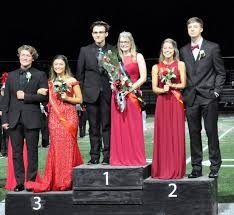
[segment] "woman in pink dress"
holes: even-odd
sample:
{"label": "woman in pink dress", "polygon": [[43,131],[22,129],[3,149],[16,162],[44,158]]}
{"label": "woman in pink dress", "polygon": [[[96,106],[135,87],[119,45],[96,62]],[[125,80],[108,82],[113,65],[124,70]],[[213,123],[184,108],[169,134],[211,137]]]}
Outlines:
{"label": "woman in pink dress", "polygon": [[[49,83],[49,99],[48,108],[49,112],[48,119],[49,126],[50,142],[45,169],[44,177],[38,182],[26,182],[26,189],[31,189],[35,192],[52,191],[57,191],[70,190],[72,187],[72,173],[73,167],[77,166],[83,163],[82,157],[77,142],[78,117],[75,105],[82,103],[82,97],[78,81],[72,77],[66,56],[58,55],[54,58],[51,70],[51,75]],[[47,90],[43,88],[38,90],[38,94],[46,94]]]}
{"label": "woman in pink dress", "polygon": [[153,66],[152,71],[152,86],[153,92],[157,94],[157,100],[155,113],[154,136],[154,141],[152,165],[152,170],[151,175],[153,178],[166,179],[177,179],[182,178],[185,174],[185,122],[183,101],[182,100],[180,91],[186,86],[186,71],[184,62],[179,61],[179,53],[176,42],[171,39],[167,39],[162,42],[159,64]]}
{"label": "woman in pink dress", "polygon": [[143,125],[141,108],[140,108],[139,103],[135,98],[133,94],[137,89],[138,91],[140,87],[146,80],[146,75],[147,73],[145,61],[143,56],[141,53],[137,53],[135,43],[131,33],[127,32],[120,33],[117,46],[118,46],[118,51],[123,63],[125,69],[133,84],[131,86],[129,91],[125,93],[126,102],[126,106],[123,112],[120,111],[118,106],[116,102],[117,91],[113,89],[112,97],[111,112],[111,139],[110,162],[111,165],[126,166],[136,166],[145,165],[146,161],[144,141]]}

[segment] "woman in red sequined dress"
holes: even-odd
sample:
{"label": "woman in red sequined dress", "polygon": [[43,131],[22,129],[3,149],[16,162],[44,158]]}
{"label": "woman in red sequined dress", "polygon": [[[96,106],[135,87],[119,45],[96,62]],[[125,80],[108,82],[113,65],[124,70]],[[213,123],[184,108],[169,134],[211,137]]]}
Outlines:
{"label": "woman in red sequined dress", "polygon": [[157,100],[155,112],[154,137],[154,143],[152,165],[152,172],[151,176],[154,178],[165,179],[177,179],[182,178],[185,174],[185,122],[183,101],[182,100],[180,91],[186,86],[186,74],[184,61],[179,61],[179,53],[176,42],[171,39],[167,39],[162,42],[159,64],[153,66],[152,71],[152,86],[153,92],[157,94]]}
{"label": "woman in red sequined dress", "polygon": [[[35,192],[52,191],[57,191],[70,190],[72,187],[72,175],[73,167],[77,166],[83,163],[82,157],[77,142],[78,118],[75,104],[82,103],[82,97],[78,81],[72,77],[66,56],[59,55],[54,58],[51,70],[51,75],[49,83],[49,100],[48,107],[49,113],[48,117],[50,139],[50,143],[45,168],[44,176],[39,182],[26,182],[26,189],[31,189]],[[46,89],[40,88],[37,93],[43,94],[47,93]]]}
{"label": "woman in red sequined dress", "polygon": [[126,94],[126,106],[123,112],[120,111],[118,106],[116,103],[116,90],[113,90],[112,96],[111,111],[111,139],[110,162],[111,165],[120,166],[138,166],[145,165],[146,161],[144,139],[142,116],[142,111],[138,101],[134,97],[133,92],[138,89],[146,80],[146,76],[147,72],[144,58],[142,54],[136,52],[136,47],[131,33],[127,32],[123,32],[119,34],[118,45],[118,51],[121,58],[124,66],[133,84],[130,89]]}

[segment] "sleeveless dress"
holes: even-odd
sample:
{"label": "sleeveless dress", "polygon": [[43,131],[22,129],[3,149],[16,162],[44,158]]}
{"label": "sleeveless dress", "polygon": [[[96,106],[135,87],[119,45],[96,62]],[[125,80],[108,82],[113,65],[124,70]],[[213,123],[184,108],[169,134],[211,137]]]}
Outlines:
{"label": "sleeveless dress", "polygon": [[[83,164],[82,156],[78,147],[77,140],[78,121],[78,117],[75,105],[65,102],[61,98],[59,94],[54,92],[53,84],[50,80],[49,85],[49,100],[48,107],[49,113],[48,117],[48,122],[50,138],[50,143],[47,158],[45,169],[44,177],[38,182],[26,182],[26,188],[31,189],[35,192],[52,191],[57,191],[70,190],[72,187],[72,175],[73,167]],[[70,92],[66,92],[68,96],[72,96],[74,92],[73,93],[72,87],[79,84],[77,81],[72,83],[70,88]]]}
{"label": "sleeveless dress", "polygon": [[[123,113],[119,111],[116,102],[116,92],[112,92],[111,115],[111,138],[110,161],[110,165],[121,166],[138,166],[145,165],[146,161],[144,141],[143,125],[142,118],[142,112],[136,106],[133,101],[129,97],[127,94],[126,101],[126,108]],[[124,65],[133,83],[139,79],[139,70],[137,62],[133,62],[132,57],[126,57],[124,60]]]}
{"label": "sleeveless dress", "polygon": [[[154,133],[154,139],[153,154],[151,174],[152,178],[165,179],[177,179],[182,178],[185,174],[186,163],[185,162],[185,121],[183,104],[181,102],[181,94],[179,90],[171,90],[167,93],[157,95],[157,100],[155,112]],[[178,69],[178,63],[179,62],[175,61],[168,65],[162,63],[158,64],[159,71],[158,82],[159,87],[163,87],[164,83],[162,83],[160,76],[160,70],[163,71],[167,68],[172,69],[174,66],[174,73],[176,74],[176,78],[172,79],[172,83],[180,83],[180,75]]]}

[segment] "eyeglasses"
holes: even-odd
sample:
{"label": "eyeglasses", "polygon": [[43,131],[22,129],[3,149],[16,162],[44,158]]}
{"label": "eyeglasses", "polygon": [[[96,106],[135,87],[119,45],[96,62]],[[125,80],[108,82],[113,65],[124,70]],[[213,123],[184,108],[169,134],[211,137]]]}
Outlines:
{"label": "eyeglasses", "polygon": [[100,32],[95,31],[91,33],[96,34],[103,34],[107,32],[104,31],[98,31]]}
{"label": "eyeglasses", "polygon": [[123,44],[129,44],[131,42],[129,41],[121,41],[118,43]]}

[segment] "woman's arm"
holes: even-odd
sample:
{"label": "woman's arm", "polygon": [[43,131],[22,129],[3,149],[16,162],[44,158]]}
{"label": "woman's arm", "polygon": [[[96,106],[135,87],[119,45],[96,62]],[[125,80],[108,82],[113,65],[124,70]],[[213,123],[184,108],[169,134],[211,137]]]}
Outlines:
{"label": "woman's arm", "polygon": [[147,70],[145,60],[142,54],[138,53],[137,56],[137,61],[139,69],[140,76],[138,80],[134,83],[133,84],[130,90],[130,92],[134,91],[134,90],[139,88],[142,84],[146,82],[147,74]]}
{"label": "woman's arm", "polygon": [[152,91],[157,94],[161,94],[166,93],[169,91],[169,85],[165,84],[164,87],[165,88],[162,88],[158,87],[158,72],[159,72],[157,64],[156,66],[155,64],[152,68],[152,73],[151,71],[152,77]]}
{"label": "woman's arm", "polygon": [[179,61],[178,64],[178,68],[179,70],[181,83],[173,84],[171,84],[171,87],[175,89],[184,89],[186,85],[186,69],[185,65],[183,61]]}

